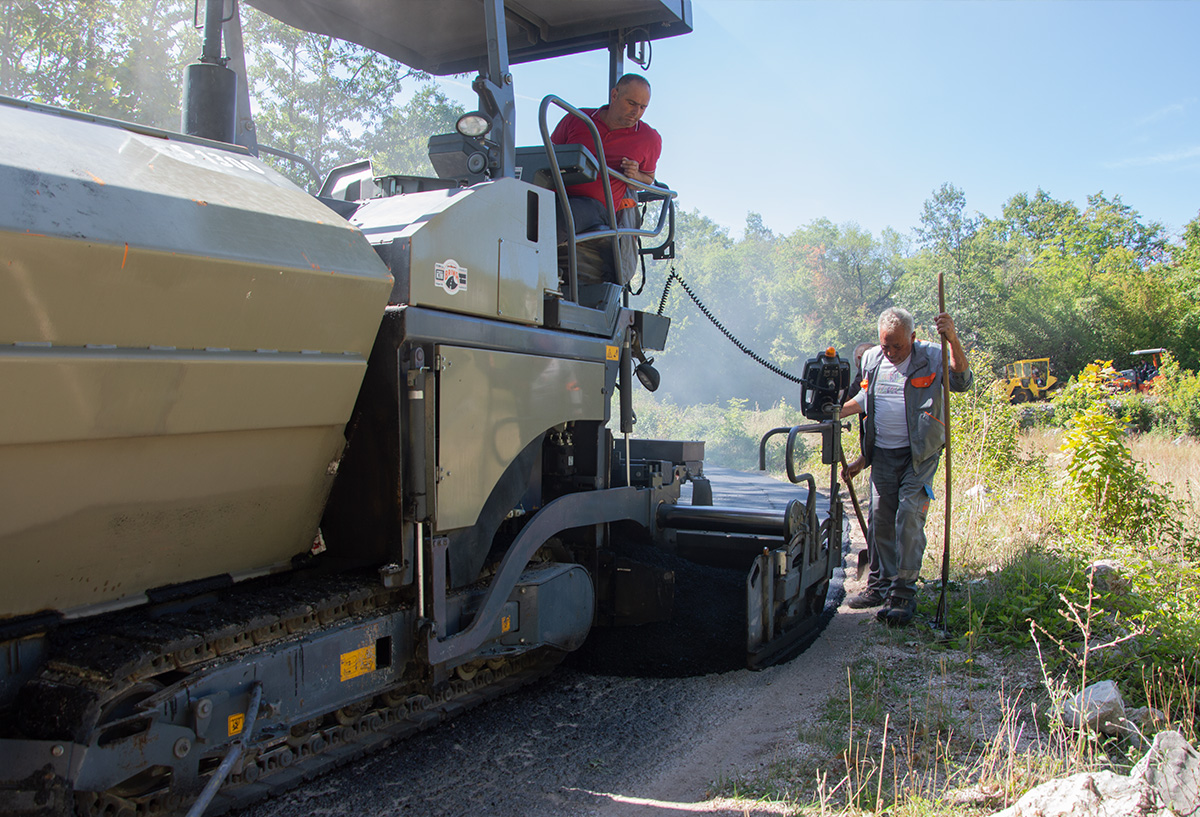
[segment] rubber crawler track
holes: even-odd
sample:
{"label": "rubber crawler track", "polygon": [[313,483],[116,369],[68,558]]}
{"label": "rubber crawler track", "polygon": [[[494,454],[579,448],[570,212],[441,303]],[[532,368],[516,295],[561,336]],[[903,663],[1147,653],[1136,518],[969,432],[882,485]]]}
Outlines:
{"label": "rubber crawler track", "polygon": [[[300,583],[270,581],[231,590],[220,604],[153,618],[137,610],[113,615],[101,630],[87,623],[56,632],[46,669],[22,691],[23,732],[51,738],[86,742],[95,729],[103,728],[105,714],[158,675],[169,672],[172,683],[239,654],[248,654],[261,646],[301,639],[347,621],[405,608],[398,592],[383,588],[375,577],[338,575]],[[289,737],[250,745],[205,814],[216,815],[281,793],[331,769],[438,724],[476,706],[531,683],[551,671],[564,657],[558,650],[543,649],[491,663],[466,680],[456,677],[434,690],[425,680],[410,680],[388,692],[295,728]],[[74,807],[80,817],[163,817],[185,813],[199,791],[171,792],[150,782],[142,792],[75,792]]]}

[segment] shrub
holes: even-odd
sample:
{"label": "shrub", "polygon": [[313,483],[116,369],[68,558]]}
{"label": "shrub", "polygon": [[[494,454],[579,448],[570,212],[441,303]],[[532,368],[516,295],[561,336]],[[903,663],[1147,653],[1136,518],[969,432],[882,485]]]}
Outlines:
{"label": "shrub", "polygon": [[1148,432],[1161,423],[1158,402],[1141,392],[1128,392],[1122,394],[1109,403],[1124,421],[1129,430],[1139,432]]}
{"label": "shrub", "polygon": [[1003,395],[995,389],[977,382],[970,391],[951,394],[951,413],[953,452],[956,463],[964,464],[986,481],[993,482],[988,478],[1003,479],[1020,461],[1018,454],[1018,437],[1023,407],[1011,405]]}
{"label": "shrub", "polygon": [[1200,377],[1190,371],[1181,370],[1177,361],[1170,353],[1164,353],[1160,369],[1161,379],[1154,380],[1154,395],[1162,404],[1164,411],[1163,424],[1174,433],[1200,437]]}
{"label": "shrub", "polygon": [[1149,545],[1164,536],[1176,540],[1182,535],[1179,518],[1182,509],[1167,494],[1163,487],[1150,480],[1141,464],[1134,460],[1123,439],[1124,432],[1120,422],[1097,404],[1093,404],[1074,416],[1068,428],[1061,449],[1068,454],[1065,484],[1067,494],[1076,501],[1062,505],[1064,510],[1095,535],[1117,536],[1126,541]]}
{"label": "shrub", "polygon": [[1054,411],[1054,423],[1060,427],[1066,427],[1076,414],[1098,403],[1102,404],[1111,396],[1104,383],[1117,372],[1112,368],[1112,361],[1098,361],[1088,364],[1078,376],[1070,378],[1066,386],[1054,394],[1051,401]]}

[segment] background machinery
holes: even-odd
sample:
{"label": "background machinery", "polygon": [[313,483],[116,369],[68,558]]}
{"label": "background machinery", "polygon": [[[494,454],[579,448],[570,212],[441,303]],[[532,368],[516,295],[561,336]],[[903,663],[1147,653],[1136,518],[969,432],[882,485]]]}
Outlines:
{"label": "background machinery", "polygon": [[1113,393],[1131,391],[1149,393],[1153,391],[1155,380],[1161,377],[1162,356],[1169,350],[1160,347],[1130,351],[1130,355],[1134,360],[1133,367],[1118,371],[1112,368],[1113,361],[1108,361],[1104,371],[1107,375],[1103,385]]}
{"label": "background machinery", "polygon": [[1130,354],[1138,359],[1133,368],[1138,390],[1144,392],[1152,392],[1155,379],[1161,377],[1160,373],[1162,362],[1162,355],[1169,351],[1162,347],[1134,350]]}
{"label": "background machinery", "polygon": [[[366,162],[335,169],[314,198],[256,159],[251,130],[238,127],[239,80],[221,53],[241,36],[221,0],[207,3],[203,59],[187,70],[183,135],[12,100],[0,100],[0,248],[0,370],[7,390],[0,407],[0,813],[7,815],[136,815],[214,812],[255,799],[534,679],[584,642],[593,626],[639,625],[672,617],[675,574],[631,555],[628,542],[747,571],[743,615],[746,663],[757,667],[789,656],[814,627],[841,552],[836,408],[848,382],[846,363],[823,356],[806,375],[805,430],[822,434],[830,476],[828,509],[819,509],[815,478],[787,469],[808,496],[776,511],[706,506],[702,443],[632,440],[633,361],[665,346],[669,319],[629,307],[627,292],[603,271],[582,272],[573,240],[560,263],[554,221],[565,177],[606,172],[602,149],[515,146],[511,63],[608,48],[615,79],[626,44],[689,32],[692,14],[686,0],[369,3],[364,0],[254,0],[259,8],[293,25],[350,39],[437,75],[477,68],[482,127],[429,140],[437,178],[375,177]],[[630,184],[661,203],[653,254],[671,252],[672,191]],[[616,230],[590,235],[601,243],[617,250]],[[694,505],[677,501],[690,481]]]}
{"label": "background machinery", "polygon": [[1041,358],[1016,361],[1005,365],[1003,378],[998,382],[1003,393],[1012,403],[1022,403],[1043,400],[1054,390],[1064,385],[1062,381],[1050,374],[1049,358]]}

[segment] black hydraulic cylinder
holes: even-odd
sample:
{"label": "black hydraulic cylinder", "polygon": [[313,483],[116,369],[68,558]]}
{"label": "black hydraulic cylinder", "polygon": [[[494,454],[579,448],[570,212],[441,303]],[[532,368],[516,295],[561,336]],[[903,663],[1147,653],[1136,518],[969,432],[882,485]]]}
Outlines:
{"label": "black hydraulic cylinder", "polygon": [[620,377],[620,429],[622,434],[630,434],[633,430],[632,387],[633,374],[632,355],[629,343],[627,339],[621,350],[619,359]]}
{"label": "black hydraulic cylinder", "polygon": [[207,0],[204,31],[204,42],[201,60],[206,63],[219,63],[221,59],[221,42],[224,7],[224,0]]}
{"label": "black hydraulic cylinder", "polygon": [[804,519],[804,507],[802,502],[793,499],[783,511],[749,509],[715,506],[693,506],[662,504],[657,507],[657,522],[660,527],[684,530],[778,536],[788,540],[802,527]]}

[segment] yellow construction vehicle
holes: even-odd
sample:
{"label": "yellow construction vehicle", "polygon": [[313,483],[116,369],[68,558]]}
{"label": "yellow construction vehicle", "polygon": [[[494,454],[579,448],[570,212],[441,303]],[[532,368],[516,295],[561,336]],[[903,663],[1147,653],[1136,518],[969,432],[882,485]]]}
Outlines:
{"label": "yellow construction vehicle", "polygon": [[998,383],[1003,393],[1013,403],[1023,403],[1047,399],[1050,392],[1065,385],[1049,373],[1049,358],[1021,360],[1006,364],[1003,377]]}

